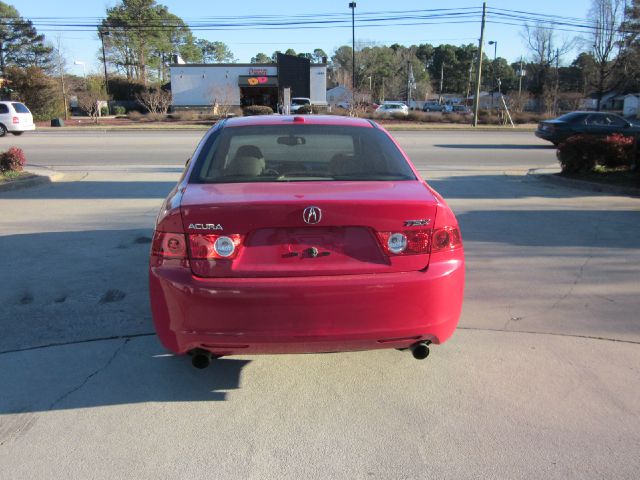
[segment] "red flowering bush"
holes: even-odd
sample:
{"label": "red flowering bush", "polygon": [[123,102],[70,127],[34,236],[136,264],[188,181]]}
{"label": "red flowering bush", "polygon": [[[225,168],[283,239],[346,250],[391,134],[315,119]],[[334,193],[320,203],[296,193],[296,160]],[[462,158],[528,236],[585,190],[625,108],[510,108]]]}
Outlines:
{"label": "red flowering bush", "polygon": [[18,172],[22,171],[25,164],[26,160],[23,150],[17,147],[11,147],[10,149],[4,152],[0,153],[0,173],[8,172],[12,171],[14,172]]}
{"label": "red flowering bush", "polygon": [[558,146],[557,154],[563,173],[584,173],[592,171],[597,165],[609,168],[617,168],[631,165],[634,152],[634,138],[618,134],[613,134],[608,136],[578,135],[570,137]]}

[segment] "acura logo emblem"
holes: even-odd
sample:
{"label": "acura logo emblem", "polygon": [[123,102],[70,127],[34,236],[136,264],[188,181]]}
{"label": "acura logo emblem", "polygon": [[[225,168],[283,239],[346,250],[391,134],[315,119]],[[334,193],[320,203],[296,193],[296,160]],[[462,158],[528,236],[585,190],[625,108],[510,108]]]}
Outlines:
{"label": "acura logo emblem", "polygon": [[303,219],[305,223],[310,224],[315,224],[319,223],[322,217],[322,213],[320,207],[311,206],[304,209],[303,214]]}

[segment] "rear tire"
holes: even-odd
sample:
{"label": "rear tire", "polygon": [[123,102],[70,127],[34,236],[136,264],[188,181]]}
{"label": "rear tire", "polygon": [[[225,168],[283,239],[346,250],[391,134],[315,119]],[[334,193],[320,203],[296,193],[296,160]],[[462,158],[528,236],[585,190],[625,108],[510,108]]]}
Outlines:
{"label": "rear tire", "polygon": [[10,133],[14,134],[12,135],[19,136],[21,135],[25,132],[21,131],[14,131]]}
{"label": "rear tire", "polygon": [[7,133],[7,131],[6,127],[2,124],[0,124],[0,137],[4,137]]}

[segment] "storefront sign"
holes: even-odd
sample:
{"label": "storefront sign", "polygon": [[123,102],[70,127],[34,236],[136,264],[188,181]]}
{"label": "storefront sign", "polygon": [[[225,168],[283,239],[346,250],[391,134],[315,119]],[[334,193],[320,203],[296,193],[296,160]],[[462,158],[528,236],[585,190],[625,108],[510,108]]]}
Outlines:
{"label": "storefront sign", "polygon": [[278,86],[278,76],[239,76],[238,86],[252,86],[256,87],[271,86]]}
{"label": "storefront sign", "polygon": [[250,68],[249,71],[249,75],[252,76],[267,76],[267,69],[265,68]]}

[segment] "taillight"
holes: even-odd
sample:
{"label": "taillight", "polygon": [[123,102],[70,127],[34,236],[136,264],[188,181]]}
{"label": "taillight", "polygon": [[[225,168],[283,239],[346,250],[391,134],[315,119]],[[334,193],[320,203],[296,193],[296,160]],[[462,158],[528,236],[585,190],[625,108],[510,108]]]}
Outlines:
{"label": "taillight", "polygon": [[461,236],[457,227],[445,227],[432,230],[405,230],[398,232],[377,232],[381,244],[386,254],[391,256],[398,255],[408,255],[433,253],[455,249],[462,246]]}
{"label": "taillight", "polygon": [[213,235],[195,234],[189,236],[189,245],[192,259],[234,259],[237,255],[242,242],[242,235],[237,234],[223,235]]}
{"label": "taillight", "polygon": [[387,255],[400,255],[425,254],[429,252],[430,242],[430,230],[408,230],[397,232],[378,232],[378,236],[384,250]]}
{"label": "taillight", "polygon": [[434,230],[432,236],[432,245],[431,252],[433,253],[451,250],[462,246],[462,240],[458,227],[442,227]]}
{"label": "taillight", "polygon": [[19,124],[20,122],[20,121],[19,117],[15,116],[12,119],[13,124]]}
{"label": "taillight", "polygon": [[155,255],[167,258],[175,258],[177,259],[186,258],[186,241],[185,234],[159,232],[155,231],[152,244],[152,255]]}

